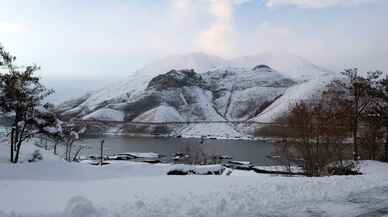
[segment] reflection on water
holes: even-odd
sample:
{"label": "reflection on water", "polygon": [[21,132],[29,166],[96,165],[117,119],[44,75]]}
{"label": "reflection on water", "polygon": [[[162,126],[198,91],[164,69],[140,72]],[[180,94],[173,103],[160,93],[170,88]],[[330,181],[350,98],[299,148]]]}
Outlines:
{"label": "reflection on water", "polygon": [[227,155],[232,156],[234,160],[249,161],[257,165],[267,165],[272,162],[266,158],[272,153],[272,144],[269,142],[241,140],[219,140],[205,139],[204,144],[200,144],[200,139],[190,138],[149,138],[137,137],[115,136],[104,136],[106,137],[86,138],[77,143],[85,145],[91,148],[85,149],[82,153],[82,155],[99,154],[100,142],[103,138],[105,140],[104,147],[104,154],[114,154],[122,152],[155,152],[164,155],[171,155],[177,152],[183,152],[187,146],[191,145],[195,146],[196,145],[200,146],[205,153],[211,155]]}

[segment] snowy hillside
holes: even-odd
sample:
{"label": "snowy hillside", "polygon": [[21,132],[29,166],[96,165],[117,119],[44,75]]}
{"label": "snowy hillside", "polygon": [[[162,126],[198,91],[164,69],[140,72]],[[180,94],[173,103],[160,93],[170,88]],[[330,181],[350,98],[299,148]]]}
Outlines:
{"label": "snowy hillside", "polygon": [[184,121],[184,120],[176,110],[172,107],[164,105],[162,105],[147,111],[134,119],[132,120],[135,122],[169,122]]}
{"label": "snowy hillside", "polygon": [[74,105],[75,100],[71,100],[63,103],[59,106],[60,108],[67,107],[71,104],[73,105],[73,109],[68,111],[67,115],[78,115],[81,111],[83,115],[109,104],[123,102],[142,93],[145,89],[152,78],[156,76],[167,72],[173,69],[194,69],[197,73],[205,72],[217,66],[225,64],[226,61],[221,58],[201,53],[191,53],[191,54],[171,56],[152,63],[133,73],[125,80],[110,84],[99,90],[90,93],[80,98],[85,100],[79,100],[79,105]]}
{"label": "snowy hillside", "polygon": [[[62,103],[58,108],[63,117],[68,119],[73,118],[88,120],[110,121],[157,122],[208,121],[239,121],[252,120],[270,122],[288,111],[290,105],[302,99],[306,99],[320,92],[333,77],[333,73],[315,65],[304,59],[293,55],[283,54],[264,54],[249,56],[227,60],[214,56],[198,53],[186,54],[188,55],[171,56],[152,63],[133,73],[127,79],[90,93],[80,98]],[[201,127],[193,126],[188,126],[184,129],[173,127],[174,131],[180,131],[189,134],[196,134]],[[238,129],[225,125],[222,129],[234,136],[238,136]],[[135,132],[144,131],[149,134],[156,129],[152,128],[140,128],[136,127]],[[165,133],[173,130],[168,127],[161,132]],[[206,127],[209,132],[213,132],[212,125]],[[133,129],[126,129],[133,132]]]}
{"label": "snowy hillside", "polygon": [[261,112],[260,109],[271,102],[277,97],[283,94],[287,88],[295,84],[295,82],[286,78],[276,71],[265,65],[259,65],[251,69],[228,67],[220,67],[203,75],[208,82],[214,94],[214,104],[218,111],[228,120],[246,120],[256,115]]}
{"label": "snowy hillside", "polygon": [[275,122],[277,118],[278,118],[287,113],[297,102],[304,101],[320,96],[327,86],[331,81],[337,78],[335,74],[326,74],[305,82],[299,83],[287,89],[284,94],[257,116],[251,120],[262,122]]}
{"label": "snowy hillside", "polygon": [[123,112],[121,111],[114,110],[109,108],[102,108],[83,117],[82,119],[85,120],[93,120],[112,121],[123,121],[125,116]]}
{"label": "snowy hillside", "polygon": [[257,65],[258,63],[268,65],[278,71],[284,76],[288,78],[292,79],[296,81],[304,81],[309,80],[318,76],[321,76],[325,74],[331,74],[331,71],[319,66],[315,65],[306,59],[293,54],[279,53],[264,53],[260,54],[236,58],[229,61],[229,65],[240,67],[246,67],[251,68]]}

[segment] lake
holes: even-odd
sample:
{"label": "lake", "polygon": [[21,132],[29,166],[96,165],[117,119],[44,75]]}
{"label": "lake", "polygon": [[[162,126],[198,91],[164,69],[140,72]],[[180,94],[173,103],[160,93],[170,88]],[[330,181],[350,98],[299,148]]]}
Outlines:
{"label": "lake", "polygon": [[205,139],[204,144],[200,144],[200,139],[194,138],[156,138],[138,137],[116,136],[103,136],[105,137],[89,138],[85,138],[78,142],[91,148],[89,148],[82,151],[81,155],[97,155],[100,151],[100,142],[103,138],[105,140],[104,147],[104,154],[114,154],[124,152],[153,152],[164,155],[171,155],[177,152],[184,152],[185,148],[189,146],[199,146],[202,150],[204,152],[209,155],[227,155],[233,157],[233,160],[245,161],[249,161],[257,165],[270,165],[272,161],[266,157],[272,154],[273,148],[272,143],[268,141],[238,140],[221,140]]}

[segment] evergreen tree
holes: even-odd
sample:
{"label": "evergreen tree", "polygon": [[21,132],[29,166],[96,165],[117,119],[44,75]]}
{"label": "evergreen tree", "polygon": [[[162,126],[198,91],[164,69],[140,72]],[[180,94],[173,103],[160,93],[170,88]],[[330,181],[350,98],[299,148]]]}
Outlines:
{"label": "evergreen tree", "polygon": [[18,162],[20,150],[23,142],[37,134],[43,132],[53,132],[53,130],[49,127],[56,124],[57,120],[53,115],[49,115],[47,111],[43,106],[42,102],[44,98],[53,92],[52,90],[48,90],[40,82],[40,78],[33,74],[40,68],[36,65],[32,65],[24,67],[19,67],[15,65],[16,57],[13,56],[0,45],[0,66],[2,67],[2,71],[0,71],[0,111],[12,117],[12,124],[10,136],[10,161],[14,163]]}

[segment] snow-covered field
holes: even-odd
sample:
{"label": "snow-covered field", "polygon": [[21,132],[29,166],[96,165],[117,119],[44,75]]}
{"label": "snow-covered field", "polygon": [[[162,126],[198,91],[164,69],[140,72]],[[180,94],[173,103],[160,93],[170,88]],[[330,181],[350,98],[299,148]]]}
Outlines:
{"label": "snow-covered field", "polygon": [[166,172],[182,165],[152,164],[129,162],[119,162],[102,167],[81,163],[66,163],[50,153],[42,150],[43,160],[32,164],[27,162],[32,152],[37,148],[30,144],[25,145],[22,150],[22,163],[15,165],[8,163],[8,148],[3,141],[0,145],[0,217],[18,216],[29,217],[84,217],[157,216],[263,216],[355,216],[378,209],[388,207],[388,164],[372,161],[362,162],[362,171],[365,175],[357,176],[337,176],[316,178],[261,175],[256,173],[234,170],[230,176],[223,175],[217,176],[167,176]]}

